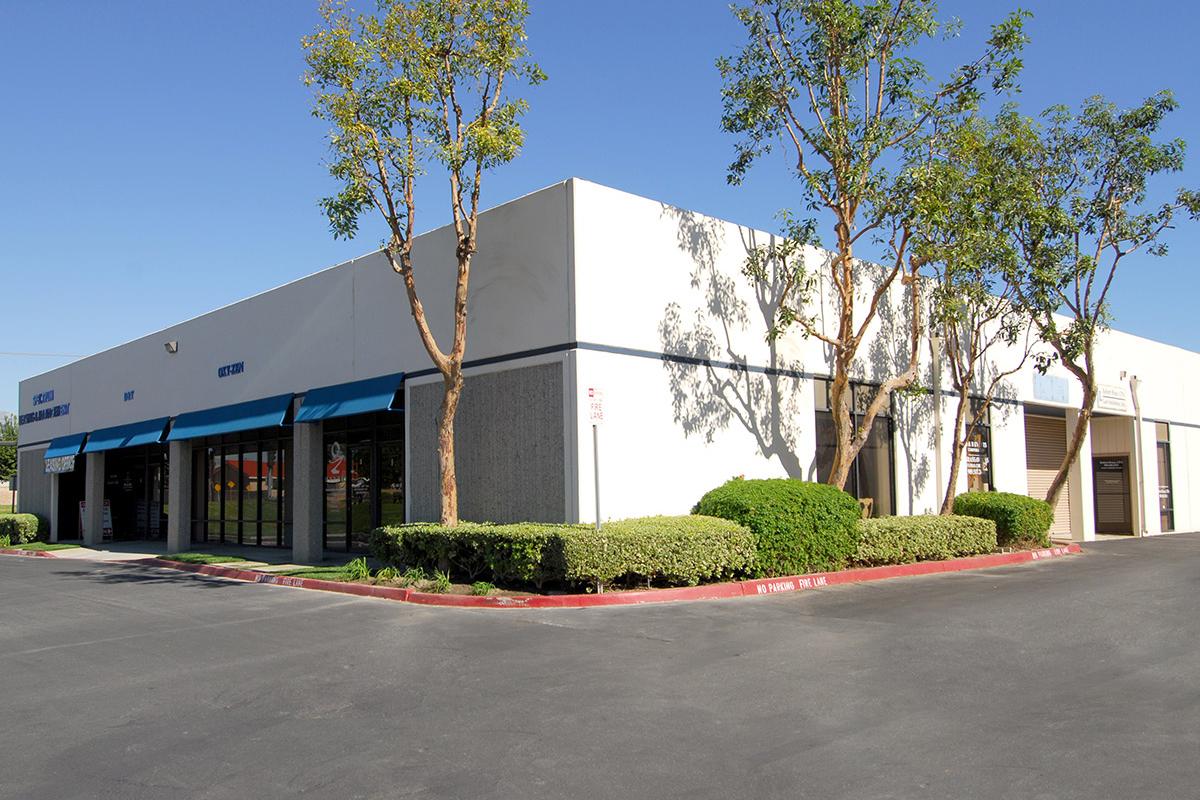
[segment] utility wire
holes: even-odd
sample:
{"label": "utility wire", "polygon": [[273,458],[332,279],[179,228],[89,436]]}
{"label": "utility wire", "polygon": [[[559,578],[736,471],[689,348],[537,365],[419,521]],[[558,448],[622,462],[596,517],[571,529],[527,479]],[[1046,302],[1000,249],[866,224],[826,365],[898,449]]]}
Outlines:
{"label": "utility wire", "polygon": [[0,351],[0,356],[31,357],[66,357],[75,358],[84,357],[80,354],[55,353],[33,352],[22,352]]}

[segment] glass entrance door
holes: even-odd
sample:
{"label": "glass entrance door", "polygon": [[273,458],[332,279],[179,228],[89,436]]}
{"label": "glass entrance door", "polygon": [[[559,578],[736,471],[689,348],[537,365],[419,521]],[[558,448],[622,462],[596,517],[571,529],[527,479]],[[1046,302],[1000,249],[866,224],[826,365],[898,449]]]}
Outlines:
{"label": "glass entrance door", "polygon": [[373,527],[373,510],[372,506],[374,479],[373,445],[369,443],[350,447],[350,549],[354,550],[365,549],[369,546],[369,534]]}

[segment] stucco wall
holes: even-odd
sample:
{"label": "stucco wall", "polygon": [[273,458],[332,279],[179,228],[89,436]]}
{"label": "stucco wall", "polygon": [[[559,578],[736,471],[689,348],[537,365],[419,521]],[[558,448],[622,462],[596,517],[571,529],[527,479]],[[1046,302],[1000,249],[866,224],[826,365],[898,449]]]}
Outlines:
{"label": "stucco wall", "polygon": [[[832,371],[826,346],[795,329],[772,343],[766,337],[777,288],[755,286],[741,274],[749,248],[770,243],[770,234],[577,179],[573,183],[575,336],[583,344],[618,351],[603,358],[583,350],[579,355],[579,391],[591,383],[605,384],[615,410],[626,395],[637,399],[637,435],[607,432],[612,444],[600,447],[620,475],[602,516],[677,510],[715,479],[738,473],[785,474],[777,455],[744,457],[759,450],[755,431],[771,428],[770,413],[741,404],[736,391],[755,367],[800,372],[803,385]],[[1191,516],[1189,496],[1200,491],[1200,435],[1200,416],[1189,399],[1200,394],[1200,354],[1112,330],[1101,333],[1096,349],[1097,379],[1126,393],[1125,408],[1109,412],[1133,416],[1127,381],[1134,374],[1141,380],[1140,399],[1145,419],[1171,421],[1177,530],[1200,526]],[[1041,379],[1032,359],[1003,383],[992,421],[992,478],[998,490],[1026,491],[1022,403],[1069,410],[1082,398],[1078,382],[1059,366],[1050,366],[1047,377],[1061,381],[1066,396],[1058,401],[1033,388]],[[944,487],[938,484],[931,394],[916,398],[896,397],[894,442],[897,512],[920,513],[937,509]],[[868,330],[855,371],[856,379],[872,383],[897,372],[907,361],[905,290],[897,281]],[[646,451],[668,455],[659,465],[687,488],[663,488],[662,508],[652,509],[643,482],[625,479],[627,471],[640,476]],[[786,422],[794,427],[798,463],[811,464],[813,452],[811,390],[796,386],[793,395],[803,403]],[[678,410],[679,393],[664,383],[665,366],[646,367],[656,354],[750,367],[750,373],[714,366],[677,369],[676,389],[684,386],[683,414]],[[590,427],[581,419],[578,432],[579,507],[586,519],[591,505]],[[948,478],[955,398],[943,398],[942,472]],[[822,291],[810,311],[830,333],[836,321],[831,291]],[[987,369],[1007,372],[1022,361],[1019,350],[994,347]],[[921,343],[920,386],[932,386],[930,344]],[[824,254],[812,249],[805,254],[811,268],[819,270]],[[1147,497],[1156,470],[1146,461]],[[720,476],[707,469],[709,463],[730,465]],[[862,287],[860,307],[865,308],[868,287]],[[959,475],[959,489],[966,488],[965,468]],[[944,376],[942,391],[953,389]],[[708,436],[715,419],[718,432]]]}
{"label": "stucco wall", "polygon": [[[37,514],[49,520],[51,516],[51,476],[44,472],[44,458],[45,448],[27,448],[18,451],[18,465],[19,479],[17,497],[17,507],[20,512]],[[7,506],[0,509],[4,511],[9,510]]]}
{"label": "stucco wall", "polygon": [[[467,377],[456,419],[456,462],[459,491],[459,513],[462,520],[502,522],[531,521],[562,522],[566,515],[566,488],[563,401],[563,364],[560,358],[549,363],[472,374]],[[437,417],[443,390],[439,379],[408,386],[406,404],[409,520],[417,521],[437,520],[440,514],[437,450]]]}
{"label": "stucco wall", "polygon": [[[417,336],[402,283],[381,253],[372,253],[22,382],[18,401],[21,415],[52,405],[70,404],[69,415],[24,423],[20,428],[21,444],[41,443],[57,436],[186,412],[402,371],[426,370],[430,361]],[[559,184],[486,211],[481,215],[478,250],[473,262],[469,301],[471,314],[468,360],[561,344],[569,339],[567,291],[567,197],[565,184]],[[435,334],[444,344],[451,333],[455,265],[452,229],[441,228],[419,236],[414,243],[414,267],[418,289]],[[245,371],[219,378],[219,366],[242,361]],[[33,405],[36,396],[53,390],[53,402]],[[163,344],[178,341],[178,353],[168,354]]]}

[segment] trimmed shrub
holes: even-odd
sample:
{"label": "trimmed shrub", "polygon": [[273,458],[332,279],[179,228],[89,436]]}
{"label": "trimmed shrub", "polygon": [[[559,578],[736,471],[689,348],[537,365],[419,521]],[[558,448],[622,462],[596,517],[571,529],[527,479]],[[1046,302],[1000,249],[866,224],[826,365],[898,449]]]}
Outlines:
{"label": "trimmed shrub", "polygon": [[1054,520],[1053,510],[1047,502],[1018,494],[1002,492],[969,492],[956,496],[953,507],[954,514],[990,519],[996,523],[998,545],[1003,546],[1050,546],[1049,529]]}
{"label": "trimmed shrub", "polygon": [[699,514],[732,520],[750,529],[756,539],[756,558],[754,573],[759,576],[778,576],[818,571],[836,570],[844,566],[855,553],[858,532],[857,523],[862,515],[858,503],[850,494],[828,485],[791,479],[748,480],[736,478],[704,495],[694,510]]}
{"label": "trimmed shrub", "polygon": [[10,545],[24,544],[36,541],[40,531],[44,528],[41,521],[35,514],[21,513],[0,513],[0,537],[8,537]]}
{"label": "trimmed shrub", "polygon": [[614,582],[675,585],[696,585],[704,581],[714,581],[750,572],[755,558],[755,538],[749,530],[730,520],[694,515],[679,517],[662,516],[631,519],[604,524],[599,532],[593,528],[569,530],[563,537],[565,576],[568,582],[602,584]]}
{"label": "trimmed shrub", "polygon": [[502,585],[601,584],[616,582],[689,586],[750,571],[756,550],[751,532],[728,520],[698,516],[642,518],[606,523],[598,533],[592,526],[527,523],[504,525],[462,523],[451,529],[432,523],[416,523],[377,529],[370,536],[373,556],[392,565],[454,572],[472,582],[483,580]]}
{"label": "trimmed shrub", "polygon": [[561,580],[565,574],[560,533],[571,526],[528,523],[502,525],[462,523],[450,529],[435,523],[411,523],[403,525],[376,529],[371,536],[372,555],[386,563],[421,568],[427,571],[453,571],[473,581],[484,576],[498,583],[531,584],[540,588],[547,581]]}
{"label": "trimmed shrub", "polygon": [[858,564],[871,566],[910,563],[916,561],[939,560],[994,552],[997,545],[996,524],[991,520],[968,516],[923,515],[903,517],[892,516],[859,521],[859,541],[854,560]]}

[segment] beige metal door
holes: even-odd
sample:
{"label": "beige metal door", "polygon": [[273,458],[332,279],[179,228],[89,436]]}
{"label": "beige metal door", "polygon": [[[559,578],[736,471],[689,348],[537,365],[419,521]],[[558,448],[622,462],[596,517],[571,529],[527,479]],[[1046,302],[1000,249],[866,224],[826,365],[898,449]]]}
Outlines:
{"label": "beige metal door", "polygon": [[[1027,467],[1027,492],[1030,497],[1045,499],[1048,490],[1066,454],[1066,431],[1064,419],[1026,415],[1025,424]],[[1054,512],[1054,520],[1050,532],[1061,537],[1070,537],[1069,483],[1060,494]]]}

